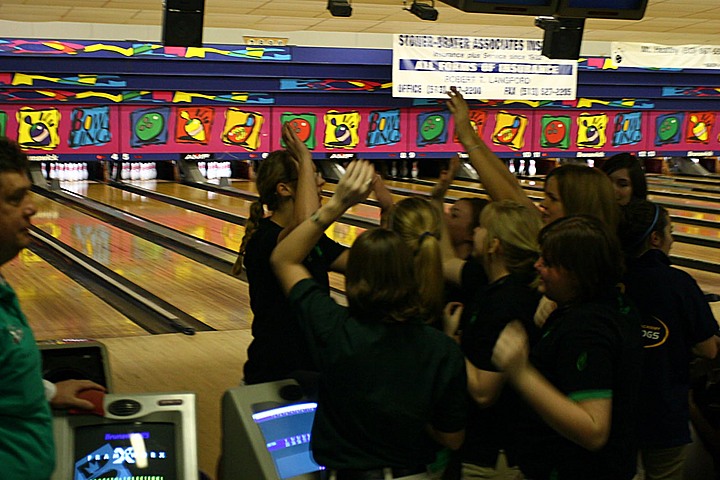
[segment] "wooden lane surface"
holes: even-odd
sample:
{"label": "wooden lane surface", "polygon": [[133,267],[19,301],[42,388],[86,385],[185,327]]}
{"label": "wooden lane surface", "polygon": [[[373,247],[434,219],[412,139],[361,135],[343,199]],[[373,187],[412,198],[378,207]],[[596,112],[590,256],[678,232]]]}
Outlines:
{"label": "wooden lane surface", "polygon": [[[87,196],[110,205],[210,242],[216,243],[237,252],[244,233],[244,227],[156,200],[129,193],[103,184],[87,190]],[[159,182],[152,188],[157,192],[246,217],[250,202],[244,199],[216,193],[171,182]],[[336,221],[327,231],[328,236],[341,244],[349,246],[362,229]],[[330,272],[330,286],[344,292],[344,276]],[[127,198],[128,195],[133,195],[145,206],[141,210],[116,199]],[[175,215],[182,216],[184,224],[172,223],[167,220]],[[148,184],[142,187],[149,188]]]}
{"label": "wooden lane surface", "polygon": [[[36,222],[37,226],[143,288],[216,329],[223,330],[249,328],[251,317],[246,285],[239,279],[220,272],[77,211],[34,194],[34,200],[45,221]],[[136,198],[128,198],[121,201],[131,207],[140,201]]]}
{"label": "wooden lane surface", "polygon": [[[233,251],[237,251],[244,234],[244,226],[186,209],[104,184],[90,184],[84,195],[91,199],[206,241],[214,243]],[[170,182],[162,182],[155,185],[137,185],[168,195],[197,203],[238,215],[247,216],[248,210],[248,203],[241,199],[237,199]]]}
{"label": "wooden lane surface", "polygon": [[720,189],[720,174],[715,173],[708,176],[678,175],[674,175],[654,174],[650,173],[645,175],[649,183],[664,184],[670,184],[677,185],[683,188],[691,188],[695,187],[702,188],[716,188]]}
{"label": "wooden lane surface", "polygon": [[47,340],[69,338],[96,338],[142,336],[150,334],[82,286],[29,250],[23,250],[19,256],[2,267],[2,273],[17,293],[21,306],[33,329],[36,340]]}

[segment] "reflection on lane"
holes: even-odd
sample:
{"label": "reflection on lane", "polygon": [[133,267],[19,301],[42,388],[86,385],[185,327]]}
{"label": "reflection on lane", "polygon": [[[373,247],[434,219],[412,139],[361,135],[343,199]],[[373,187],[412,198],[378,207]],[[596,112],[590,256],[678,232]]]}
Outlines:
{"label": "reflection on lane", "polygon": [[15,290],[37,340],[45,340],[69,338],[101,338],[146,335],[150,334],[81,285],[71,279],[31,251],[26,249],[15,259],[3,266],[2,273]]}
{"label": "reflection on lane", "polygon": [[69,208],[34,194],[33,199],[39,209],[38,218],[35,223],[38,227],[150,292],[216,329],[223,330],[249,327],[250,315],[246,285],[238,279],[212,269],[167,249]]}

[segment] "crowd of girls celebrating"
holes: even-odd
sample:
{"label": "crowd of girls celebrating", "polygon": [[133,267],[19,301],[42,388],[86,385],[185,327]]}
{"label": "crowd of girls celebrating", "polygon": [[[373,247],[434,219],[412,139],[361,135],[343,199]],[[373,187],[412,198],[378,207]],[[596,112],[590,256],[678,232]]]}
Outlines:
{"label": "crowd of girls celebrating", "polygon": [[[282,130],[286,150],[275,152],[261,162],[256,178],[260,200],[253,206],[236,271],[246,269],[255,321],[245,372],[246,384],[286,378],[299,369],[318,373],[318,408],[311,445],[316,461],[326,466],[330,480],[376,479],[431,479],[632,480],[640,457],[646,479],[682,479],[685,445],[689,443],[687,398],[689,383],[686,367],[694,355],[712,359],[717,353],[717,324],[697,284],[686,274],[670,266],[667,255],[672,241],[669,215],[647,199],[647,185],[637,158],[624,154],[608,159],[602,170],[578,165],[561,165],[547,174],[543,200],[536,207],[501,160],[482,141],[470,119],[468,103],[453,87],[446,102],[455,122],[455,132],[491,201],[458,200],[445,212],[444,197],[459,162],[452,158],[429,199],[412,197],[395,203],[370,163],[353,160],[327,203],[320,203],[321,176],[317,175],[309,152],[288,125]],[[362,232],[349,250],[328,239],[323,232],[347,210],[373,193],[383,206],[382,227]],[[327,271],[345,272],[347,305],[339,305],[329,294]],[[429,468],[441,448],[457,451],[444,473]],[[450,298],[445,284],[458,285],[463,295]]]}

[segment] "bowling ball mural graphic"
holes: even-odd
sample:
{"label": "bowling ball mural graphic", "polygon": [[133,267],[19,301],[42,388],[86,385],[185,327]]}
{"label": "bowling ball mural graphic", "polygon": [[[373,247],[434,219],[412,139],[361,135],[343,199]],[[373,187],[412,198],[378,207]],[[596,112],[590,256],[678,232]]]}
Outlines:
{"label": "bowling ball mural graphic", "polygon": [[660,123],[657,131],[659,140],[662,142],[668,142],[675,137],[679,131],[679,121],[677,117],[669,116],[663,119]]}
{"label": "bowling ball mural graphic", "polygon": [[340,125],[335,125],[335,129],[334,133],[337,139],[337,143],[343,145],[348,145],[351,141],[351,131],[349,127],[345,124],[338,124]]}
{"label": "bowling ball mural graphic", "polygon": [[[289,112],[281,114],[280,121],[281,124],[288,124],[298,137],[310,150],[314,150],[317,142],[316,137],[316,132],[318,120],[317,115],[312,113],[292,113]],[[284,142],[281,139],[281,145],[284,149],[285,145]]]}
{"label": "bowling ball mural graphic", "polygon": [[149,141],[160,135],[165,126],[165,120],[163,116],[156,112],[144,113],[135,125],[135,134],[141,141]]}
{"label": "bowling ball mural graphic", "polygon": [[581,148],[602,148],[607,142],[606,135],[606,131],[608,123],[608,117],[606,114],[590,115],[582,115],[577,118],[578,127],[577,138],[577,146]]}
{"label": "bowling ball mural graphic", "polygon": [[655,146],[659,146],[671,144],[677,144],[681,142],[682,132],[682,126],[684,122],[684,113],[680,112],[675,112],[668,114],[662,114],[655,117],[654,122],[655,129],[654,136],[654,142]]}
{"label": "bowling ball mural graphic", "polygon": [[29,134],[35,146],[41,147],[48,146],[51,141],[51,135],[50,130],[47,124],[41,121],[33,122],[29,117],[25,117],[25,123],[30,126],[29,130]]}
{"label": "bowling ball mural graphic", "polygon": [[357,147],[359,142],[359,135],[358,131],[361,120],[361,115],[355,111],[342,111],[328,110],[324,115],[323,144],[326,148],[333,149],[338,148],[345,149],[349,149]]}
{"label": "bowling ball mural graphic", "polygon": [[541,120],[541,147],[546,148],[551,148],[568,149],[570,144],[570,128],[571,120],[569,116],[564,116],[544,115]]}
{"label": "bowling ball mural graphic", "polygon": [[21,108],[16,114],[18,124],[17,141],[21,148],[52,150],[58,147],[60,140],[58,132],[61,116],[60,112],[56,109],[35,110],[31,108]]}
{"label": "bowling ball mural graphic", "polygon": [[298,137],[301,141],[305,142],[309,139],[312,132],[312,127],[310,123],[306,120],[302,118],[294,118],[288,122]]}
{"label": "bowling ball mural graphic", "polygon": [[420,130],[420,134],[424,140],[429,142],[435,139],[442,134],[445,128],[445,120],[443,116],[438,114],[434,114],[427,117],[422,123]]}
{"label": "bowling ball mural graphic", "polygon": [[443,144],[447,142],[448,136],[449,114],[446,112],[429,112],[419,114],[417,118],[417,123],[418,135],[416,141],[418,147],[433,144]]}
{"label": "bowling ball mural graphic", "polygon": [[168,120],[170,113],[170,107],[158,107],[156,108],[136,110],[130,113],[132,130],[131,146],[135,148],[155,144],[166,144],[168,136]]}
{"label": "bowling ball mural graphic", "polygon": [[559,144],[564,138],[566,134],[567,129],[565,124],[558,120],[555,120],[547,124],[544,133],[545,137],[549,143],[554,144]]}

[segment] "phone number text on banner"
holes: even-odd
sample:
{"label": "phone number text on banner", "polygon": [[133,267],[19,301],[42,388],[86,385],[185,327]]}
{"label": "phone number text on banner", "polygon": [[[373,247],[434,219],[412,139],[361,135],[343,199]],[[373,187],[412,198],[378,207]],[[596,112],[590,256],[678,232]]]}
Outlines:
{"label": "phone number text on banner", "polygon": [[429,35],[411,35],[395,34],[393,44],[393,96],[415,98],[445,98],[450,87],[455,86],[467,98],[487,100],[504,99],[533,100],[572,100],[576,99],[577,79],[577,60],[551,60],[541,56],[542,42],[538,40],[470,37],[453,37]]}

